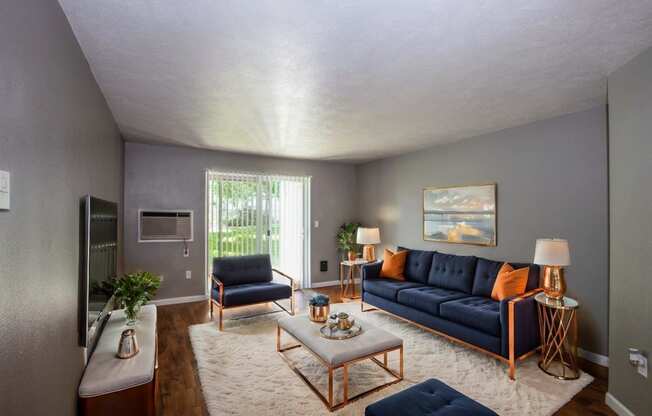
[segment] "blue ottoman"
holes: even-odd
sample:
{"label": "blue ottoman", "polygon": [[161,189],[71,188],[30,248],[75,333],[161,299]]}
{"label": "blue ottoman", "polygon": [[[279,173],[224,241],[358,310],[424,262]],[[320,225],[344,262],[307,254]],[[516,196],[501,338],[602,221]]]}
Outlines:
{"label": "blue ottoman", "polygon": [[498,416],[495,412],[478,403],[436,379],[430,379],[370,405],[365,409],[365,416],[389,416],[404,415],[417,416],[421,415],[426,416]]}

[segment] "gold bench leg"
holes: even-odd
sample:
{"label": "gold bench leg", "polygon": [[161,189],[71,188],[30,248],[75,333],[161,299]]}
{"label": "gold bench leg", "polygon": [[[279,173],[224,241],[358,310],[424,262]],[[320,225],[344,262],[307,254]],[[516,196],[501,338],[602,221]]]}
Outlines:
{"label": "gold bench leg", "polygon": [[348,368],[347,364],[343,364],[343,404],[346,405],[348,404]]}

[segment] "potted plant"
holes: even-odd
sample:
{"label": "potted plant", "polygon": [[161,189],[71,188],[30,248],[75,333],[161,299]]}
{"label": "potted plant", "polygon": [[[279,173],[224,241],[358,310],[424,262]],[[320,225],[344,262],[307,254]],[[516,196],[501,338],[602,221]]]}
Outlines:
{"label": "potted plant", "polygon": [[330,310],[329,304],[330,300],[328,296],[323,294],[319,294],[312,297],[309,301],[309,317],[311,321],[316,322],[325,322],[328,318]]}
{"label": "potted plant", "polygon": [[126,274],[114,282],[114,296],[119,307],[124,307],[128,326],[135,326],[137,317],[141,307],[152,299],[160,285],[160,277],[148,272],[139,271],[134,273]]}
{"label": "potted plant", "polygon": [[348,254],[348,259],[352,261],[357,258],[357,251],[358,245],[356,244],[356,240],[357,230],[360,225],[359,223],[345,223],[340,226],[337,236],[337,240],[339,248]]}

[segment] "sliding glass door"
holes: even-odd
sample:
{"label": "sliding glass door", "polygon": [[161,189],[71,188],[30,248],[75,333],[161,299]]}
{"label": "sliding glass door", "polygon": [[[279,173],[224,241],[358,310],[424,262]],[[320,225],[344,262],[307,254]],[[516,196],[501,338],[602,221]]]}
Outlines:
{"label": "sliding glass door", "polygon": [[236,256],[260,253],[270,253],[273,266],[295,278],[303,288],[310,284],[309,247],[310,177],[298,177],[214,172],[208,171],[207,176],[207,238],[208,266],[210,271],[213,257]]}

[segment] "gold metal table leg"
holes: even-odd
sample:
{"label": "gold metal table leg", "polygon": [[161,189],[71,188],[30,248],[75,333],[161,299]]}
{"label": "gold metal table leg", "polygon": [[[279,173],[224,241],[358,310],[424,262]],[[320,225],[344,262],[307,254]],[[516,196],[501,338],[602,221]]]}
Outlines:
{"label": "gold metal table leg", "polygon": [[542,343],[541,355],[538,364],[542,371],[559,379],[564,380],[573,380],[579,378],[579,369],[577,363],[577,321],[575,309],[565,309],[549,308],[543,305],[539,304],[539,318],[540,332]]}

